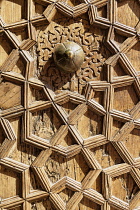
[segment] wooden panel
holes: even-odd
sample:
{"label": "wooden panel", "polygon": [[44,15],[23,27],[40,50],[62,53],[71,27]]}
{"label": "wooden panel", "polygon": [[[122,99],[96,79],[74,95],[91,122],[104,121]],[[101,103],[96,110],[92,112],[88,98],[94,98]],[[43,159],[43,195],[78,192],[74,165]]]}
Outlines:
{"label": "wooden panel", "polygon": [[56,112],[56,111],[53,110],[53,108],[47,108],[49,109],[39,111],[34,113],[33,112],[32,119],[32,132],[33,134],[38,136],[42,138],[49,139],[54,135],[59,128],[62,123],[61,119],[58,116]]}
{"label": "wooden panel", "polygon": [[[99,28],[92,28],[88,23],[87,16],[85,16],[82,22],[78,19],[75,21],[69,20],[64,17],[65,21],[56,20],[56,23],[52,22],[48,27],[45,26],[43,31],[43,27],[37,28],[38,46],[38,50],[39,54],[38,59],[38,70],[37,74],[41,80],[46,80],[50,84],[52,88],[56,90],[61,89],[69,89],[73,91],[77,91],[81,93],[83,88],[89,80],[104,80],[103,63],[109,55],[109,53],[105,47],[98,44],[102,41],[106,34],[106,31],[104,30],[101,31]],[[55,45],[60,42],[64,42],[69,40],[76,42],[83,46],[83,49],[85,53],[85,61],[82,66],[82,73],[80,70],[74,75],[67,75],[55,68],[55,67],[51,58],[51,54]],[[48,47],[44,51],[43,47],[47,42]],[[78,76],[80,78],[79,89],[78,86]],[[98,50],[100,47],[100,53]],[[62,28],[65,27],[65,30]],[[86,34],[83,36],[82,34]],[[90,51],[92,52],[90,55]],[[43,65],[45,65],[44,67],[43,69]],[[95,43],[94,41],[95,38]]]}
{"label": "wooden panel", "polygon": [[10,44],[8,44],[5,34],[1,34],[0,39],[0,44],[1,42],[0,49],[1,58],[0,60],[0,64],[1,66],[6,59],[12,50],[12,46],[11,48]]}
{"label": "wooden panel", "polygon": [[6,81],[2,81],[0,85],[0,98],[1,96],[0,108],[4,110],[5,109],[11,108],[12,107],[17,106],[22,104],[21,93],[21,89],[22,87],[18,84],[19,85]]}
{"label": "wooden panel", "polygon": [[[112,193],[115,197],[117,195],[117,197],[123,200],[124,201],[129,202],[132,198],[138,191],[138,189],[137,185],[135,185],[134,181],[130,174],[124,174],[122,175],[118,176],[120,177],[113,178],[112,187]],[[116,195],[116,191],[118,191],[118,190],[118,188],[120,189],[120,193],[118,195],[118,192],[117,193]]]}
{"label": "wooden panel", "polygon": [[84,198],[79,205],[79,207],[75,209],[77,210],[81,209],[82,210],[86,209],[91,210],[101,210],[101,209],[100,205],[97,204],[89,200]]}
{"label": "wooden panel", "polygon": [[[21,195],[21,175],[17,173],[14,172],[16,171],[12,171],[7,168],[3,166],[1,166],[0,173],[0,179],[2,184],[3,182],[3,185],[1,185],[1,190],[0,195],[1,199],[3,199],[11,197],[18,195]],[[9,190],[6,190],[7,189]]]}
{"label": "wooden panel", "polygon": [[[140,12],[140,10],[137,8],[140,8],[138,1],[132,1],[126,0],[124,1],[118,1],[117,18],[117,20],[121,23],[129,26],[134,27],[136,26],[139,20]],[[129,16],[127,15],[128,13],[129,15]]]}
{"label": "wooden panel", "polygon": [[[0,137],[0,210],[7,210],[116,210],[132,210],[140,208],[140,149],[139,145],[140,137],[140,82],[139,78],[140,72],[139,58],[140,44],[140,0],[130,0],[54,0],[0,0],[0,7]],[[84,62],[77,71],[67,73],[58,68],[54,62],[53,56],[55,48],[59,43],[73,41],[80,45],[85,53]]]}
{"label": "wooden panel", "polygon": [[22,121],[22,117],[20,116],[21,117],[16,117],[12,118],[9,120],[14,130],[15,136],[16,134],[16,139],[17,139],[14,146],[11,150],[9,157],[12,158],[12,159],[23,163],[29,165],[33,162],[38,155],[39,155],[40,151],[38,148],[33,147],[29,145],[22,144],[22,125],[23,127]]}
{"label": "wooden panel", "polygon": [[[131,131],[131,132],[124,141],[125,146],[127,147],[131,155],[135,158],[136,158],[140,157],[140,149],[139,145],[140,131],[139,129],[135,129]],[[133,145],[132,143],[133,141]]]}
{"label": "wooden panel", "polygon": [[128,112],[137,104],[139,100],[137,95],[133,87],[134,86],[127,86],[125,87],[120,87],[116,89],[115,88],[114,99],[114,107],[112,108],[119,110],[119,111]]}
{"label": "wooden panel", "polygon": [[76,126],[80,133],[83,137],[84,138],[88,138],[88,137],[100,134],[102,134],[102,132],[103,126],[102,128],[103,122],[103,118],[100,116],[96,114],[94,114],[94,112],[88,109],[88,110],[78,121]]}
{"label": "wooden panel", "polygon": [[[46,162],[45,165],[46,165],[45,170],[48,175],[50,179],[53,183],[57,181],[65,176],[71,177],[77,181],[81,182],[86,175],[89,171],[89,168],[84,158],[81,154],[76,155],[74,158],[69,158],[67,159],[63,157],[56,153],[53,153],[50,157]],[[76,174],[75,172],[76,169]]]}
{"label": "wooden panel", "polygon": [[13,1],[7,0],[3,0],[5,1],[1,1],[1,14],[0,14],[3,18],[6,23],[12,23],[18,21],[19,21],[26,18],[26,9],[25,4],[26,6],[26,1],[22,0],[11,0]]}
{"label": "wooden panel", "polygon": [[[22,210],[23,209],[23,205],[19,205],[13,208],[8,208],[8,210]],[[5,209],[5,208],[4,207],[4,209]]]}
{"label": "wooden panel", "polygon": [[100,164],[103,168],[107,168],[107,167],[122,163],[123,161],[117,152],[111,144],[111,143],[107,144],[106,144],[102,146],[92,149],[91,151],[94,153],[95,157]]}
{"label": "wooden panel", "polygon": [[140,71],[139,61],[140,51],[139,53],[140,49],[140,43],[138,43],[125,55],[127,55],[130,61],[134,67],[137,71]]}
{"label": "wooden panel", "polygon": [[39,201],[31,204],[31,209],[36,210],[34,209],[38,210],[42,209],[40,210],[47,210],[45,209],[52,210],[56,210],[56,209],[53,205],[48,199],[44,199],[43,201]]}

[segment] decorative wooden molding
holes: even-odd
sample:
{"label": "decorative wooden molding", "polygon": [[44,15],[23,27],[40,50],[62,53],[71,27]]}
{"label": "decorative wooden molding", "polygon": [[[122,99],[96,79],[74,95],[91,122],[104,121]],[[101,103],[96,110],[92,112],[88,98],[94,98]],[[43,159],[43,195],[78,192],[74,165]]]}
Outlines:
{"label": "decorative wooden molding", "polygon": [[134,163],[134,161],[131,155],[127,149],[124,145],[123,142],[112,142],[113,145],[120,155],[125,162],[130,164],[133,165]]}
{"label": "decorative wooden molding", "polygon": [[7,157],[0,160],[0,162],[1,164],[12,169],[13,170],[17,171],[19,173],[25,172],[23,171],[26,170],[30,167],[28,165],[21,163],[17,161],[13,160],[10,158]]}
{"label": "decorative wooden molding", "polygon": [[76,141],[79,145],[83,144],[84,139],[83,138],[78,131],[75,126],[71,125],[69,125],[69,129],[72,134],[74,137]]}
{"label": "decorative wooden molding", "polygon": [[99,205],[103,205],[105,201],[105,200],[101,194],[96,191],[92,189],[87,189],[89,190],[84,190],[83,193],[84,197],[88,198],[88,199],[93,201],[99,204]]}
{"label": "decorative wooden molding", "polygon": [[110,167],[103,170],[105,174],[109,175],[112,179],[113,178],[126,173],[130,172],[131,166],[126,163],[122,163],[122,164],[115,165]]}
{"label": "decorative wooden molding", "polygon": [[71,125],[73,125],[78,121],[79,117],[80,119],[82,115],[85,114],[86,110],[87,112],[87,105],[85,104],[80,104],[82,105],[78,105],[70,114],[68,118],[68,123]]}
{"label": "decorative wooden molding", "polygon": [[[88,199],[94,203],[100,205],[102,210],[111,210],[111,208],[126,210],[139,209],[139,191],[128,204],[127,203],[112,195],[112,186],[113,178],[129,172],[139,189],[140,187],[140,158],[133,158],[123,142],[133,129],[140,129],[139,115],[140,101],[140,84],[139,77],[140,73],[136,66],[128,59],[127,54],[139,43],[140,37],[140,23],[134,26],[125,25],[125,20],[121,22],[118,17],[119,9],[119,1],[113,0],[85,0],[81,3],[75,5],[71,1],[39,0],[33,1],[28,1],[26,6],[24,0],[22,6],[19,2],[18,6],[22,7],[22,13],[27,10],[27,14],[21,14],[19,20],[11,19],[9,22],[3,14],[0,20],[0,35],[5,38],[6,42],[1,46],[5,48],[2,54],[1,77],[5,80],[22,86],[21,96],[23,101],[22,104],[5,110],[1,108],[0,113],[0,124],[4,133],[5,139],[2,143],[0,150],[0,164],[10,170],[21,174],[22,182],[22,188],[20,193],[21,199],[18,195],[10,198],[4,199],[0,202],[0,209],[13,209],[21,205],[24,210],[30,210],[32,207],[32,203],[40,201],[47,198],[52,202],[56,209],[61,210],[74,210],[84,198]],[[45,171],[44,166],[53,152],[67,159],[81,153],[89,168],[81,183],[67,176],[63,177],[53,184]],[[52,57],[53,49],[57,43],[65,41],[65,39],[79,43],[83,48],[85,52],[85,61],[82,67],[72,75],[63,75],[53,64]],[[62,124],[51,138],[45,139],[33,134],[31,125],[32,119],[32,115],[37,112],[51,107],[54,109],[62,121]],[[101,134],[84,138],[80,133],[76,127],[78,121],[85,113],[89,109],[97,115],[102,116],[103,122],[103,128]],[[138,99],[129,113],[114,109],[115,92],[121,87],[125,88],[132,84]],[[91,149],[102,146],[104,149],[109,144],[116,150],[116,154],[120,156],[125,163],[115,164],[103,169]],[[33,103],[29,102],[31,91],[30,93],[30,86],[45,95],[44,101],[40,100],[40,95]],[[27,161],[27,155],[30,151],[25,151],[25,147],[29,147],[31,152],[40,148],[41,152],[37,154],[29,154],[34,160],[29,166],[21,162]],[[35,182],[39,183],[43,189],[41,190],[31,190],[31,176],[29,172],[30,165],[32,172],[35,176]],[[75,192],[66,203],[60,196],[59,193],[68,188]],[[100,193],[92,189],[93,185],[101,174],[102,176],[102,192]],[[63,146],[63,140],[69,133],[73,136],[75,143],[69,146]],[[63,108],[64,104],[70,102],[78,106],[69,114]],[[38,51],[38,42],[47,59],[38,55],[43,52]],[[20,73],[24,64],[19,64],[21,55],[25,65],[24,73]],[[61,87],[55,87],[56,80],[59,84],[60,80],[65,80]],[[124,126],[115,125],[113,120],[123,122]],[[21,150],[16,148],[19,143],[22,134],[22,141]],[[121,74],[121,69],[115,69],[119,64],[125,72]],[[41,69],[38,68],[38,56],[42,65]],[[76,24],[75,28],[70,29],[71,25],[71,21]],[[24,31],[19,34],[19,28],[23,29],[27,28],[27,32]],[[49,27],[56,28],[55,34],[51,31]],[[14,159],[19,158],[22,152],[22,159],[20,162]],[[98,59],[102,62],[102,67],[98,66]],[[24,114],[23,120],[15,121]],[[61,36],[59,30],[66,30]],[[95,127],[89,123],[90,130]],[[13,145],[15,150],[15,155],[13,159],[13,156]],[[22,131],[17,131],[20,127],[24,127]],[[47,50],[51,52],[47,58]],[[104,151],[104,155],[112,156]],[[100,102],[100,97],[103,99],[103,103]],[[98,91],[96,96],[92,93]],[[48,40],[42,37],[48,36]],[[50,36],[53,41],[49,42]],[[45,68],[48,64],[49,70]],[[71,29],[75,30],[74,35]],[[45,40],[47,44],[43,46]],[[9,46],[4,46],[7,42]],[[51,80],[54,75],[55,80]],[[100,96],[100,91],[104,94]],[[120,98],[115,103],[119,103]],[[95,118],[95,123],[99,121]],[[102,158],[102,154],[97,155]],[[70,27],[66,27],[67,23]],[[58,37],[62,39],[57,40]],[[51,81],[49,85],[49,78]],[[16,153],[18,149],[18,156]]]}
{"label": "decorative wooden molding", "polygon": [[134,197],[132,200],[131,202],[130,200],[130,208],[131,210],[134,209],[139,209],[139,204],[140,196],[140,192],[138,192]]}
{"label": "decorative wooden molding", "polygon": [[52,138],[50,141],[50,144],[51,142],[52,146],[55,146],[61,144],[62,139],[67,135],[68,131],[68,126],[66,125],[62,125],[60,128]]}
{"label": "decorative wooden molding", "polygon": [[106,110],[102,107],[104,106],[102,106],[94,100],[92,99],[87,102],[87,103],[89,106],[90,107],[96,112],[100,115],[105,115],[106,114]]}
{"label": "decorative wooden molding", "polygon": [[66,205],[66,209],[70,210],[74,210],[77,206],[79,202],[80,204],[81,199],[82,201],[83,196],[82,192],[75,192],[74,194],[70,199]]}
{"label": "decorative wooden molding", "polygon": [[14,196],[14,197],[6,199],[5,200],[1,202],[0,207],[1,208],[5,209],[17,206],[23,203],[24,201],[24,199],[23,199],[18,196]]}
{"label": "decorative wooden molding", "polygon": [[37,167],[32,167],[39,180],[39,181],[42,186],[42,188],[48,192],[50,192],[51,187],[52,185],[46,173],[43,168]]}
{"label": "decorative wooden molding", "polygon": [[123,141],[123,139],[125,139],[130,132],[134,129],[134,124],[131,120],[131,122],[128,122],[124,124],[124,125],[114,137],[112,140],[115,141]]}
{"label": "decorative wooden molding", "polygon": [[87,12],[88,8],[88,4],[82,3],[78,5],[73,8],[73,17],[75,18]]}
{"label": "decorative wooden molding", "polygon": [[58,103],[56,104],[61,105],[69,101],[74,103],[79,104],[86,102],[85,98],[84,96],[77,93],[75,92],[65,91],[55,96],[54,99],[55,103]]}
{"label": "decorative wooden molding", "polygon": [[8,71],[12,71],[13,68],[17,62],[19,58],[19,53],[18,49],[13,49],[9,56],[8,57],[0,68],[0,71],[5,72],[8,70]]}
{"label": "decorative wooden molding", "polygon": [[67,158],[71,158],[77,154],[80,153],[81,149],[81,146],[79,145],[74,145],[67,147],[66,148],[60,145],[58,146],[53,147],[53,151],[57,152],[61,155]]}
{"label": "decorative wooden molding", "polygon": [[92,186],[95,181],[101,172],[101,169],[97,169],[99,170],[90,170],[90,171],[87,175],[82,182],[82,189],[85,190],[91,188],[92,188]]}
{"label": "decorative wooden molding", "polygon": [[48,193],[44,191],[39,190],[35,190],[31,192],[29,192],[31,193],[27,195],[26,200],[31,203],[31,202],[39,200],[41,198],[45,198],[49,196],[49,193]]}
{"label": "decorative wooden molding", "polygon": [[55,3],[50,5],[49,5],[43,13],[46,18],[50,23],[51,21],[55,16],[56,14],[56,10],[57,11],[55,7]]}
{"label": "decorative wooden molding", "polygon": [[60,2],[56,3],[56,9],[57,9],[63,14],[69,17],[73,17],[73,7],[70,6],[63,2]]}
{"label": "decorative wooden molding", "polygon": [[136,168],[133,167],[131,171],[130,172],[131,175],[137,184],[138,187],[140,187],[140,170]]}
{"label": "decorative wooden molding", "polygon": [[34,40],[28,39],[26,40],[25,40],[21,43],[20,48],[22,50],[27,50],[27,51],[33,47],[36,43],[36,41]]}
{"label": "decorative wooden molding", "polygon": [[105,136],[100,134],[98,135],[92,136],[86,139],[85,138],[83,144],[84,148],[90,148],[88,149],[92,148],[97,147],[101,145],[105,144],[109,142]]}
{"label": "decorative wooden molding", "polygon": [[98,169],[96,170],[101,169],[101,167],[97,160],[95,159],[93,153],[91,152],[92,151],[86,148],[84,148],[83,150],[82,148],[82,153],[84,156],[90,168],[94,169]]}
{"label": "decorative wooden molding", "polygon": [[135,35],[134,37],[130,37],[125,40],[122,45],[121,44],[120,51],[123,53],[127,53],[138,41],[138,39]]}
{"label": "decorative wooden molding", "polygon": [[61,192],[63,189],[68,188],[74,191],[80,191],[82,186],[81,183],[69,177],[66,176],[64,177],[55,183],[51,188],[51,192],[56,193]]}
{"label": "decorative wooden molding", "polygon": [[56,208],[60,210],[64,210],[66,205],[59,195],[55,193],[51,193],[50,195],[50,199]]}
{"label": "decorative wooden molding", "polygon": [[14,144],[16,140],[16,137],[12,127],[9,121],[8,120],[1,117],[0,120],[1,128],[3,131],[5,135],[5,139],[2,143],[1,147],[0,148],[0,158],[3,158],[9,155],[10,151]]}
{"label": "decorative wooden molding", "polygon": [[43,167],[44,166],[44,162],[48,159],[52,152],[52,150],[50,149],[45,149],[47,150],[42,150],[40,154],[39,155],[32,164],[32,167],[38,168],[39,167]]}
{"label": "decorative wooden molding", "polygon": [[117,208],[124,210],[128,210],[129,208],[129,204],[119,199],[114,196],[112,196],[109,200],[108,202],[112,207]]}

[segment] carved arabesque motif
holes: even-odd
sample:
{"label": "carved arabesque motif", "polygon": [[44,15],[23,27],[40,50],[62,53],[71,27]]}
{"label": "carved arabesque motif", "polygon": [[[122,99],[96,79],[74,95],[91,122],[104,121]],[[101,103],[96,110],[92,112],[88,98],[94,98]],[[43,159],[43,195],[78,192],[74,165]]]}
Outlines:
{"label": "carved arabesque motif", "polygon": [[[44,31],[40,30],[37,36],[38,43],[37,50],[38,60],[37,75],[39,79],[46,82],[51,85],[51,87],[55,90],[59,89],[75,91],[82,93],[82,90],[89,81],[103,79],[103,66],[106,59],[108,55],[106,54],[104,49],[102,43],[105,37],[105,31],[102,31],[89,25],[88,20],[84,19],[72,20],[74,19],[65,18],[65,20],[59,20],[58,23],[51,22]],[[58,43],[63,43],[67,41],[73,41],[79,44],[83,48],[85,55],[85,59],[83,64],[79,70],[75,73],[69,75],[63,72],[59,71],[55,65],[52,57],[54,48]]]}
{"label": "carved arabesque motif", "polygon": [[[136,26],[137,17],[133,13],[134,24],[129,27],[120,23],[127,23],[126,17],[122,15],[117,19],[117,11],[120,4],[133,8],[133,3],[139,7],[138,0],[127,1],[115,0],[84,0],[77,5],[70,1],[38,0],[25,2],[24,8],[28,10],[27,14],[17,8],[23,6],[23,1],[11,1],[5,0],[1,5],[2,9],[7,4],[11,11],[12,24],[4,23],[5,17],[0,19],[0,34],[10,45],[2,44],[0,51],[3,55],[0,68],[1,80],[1,96],[5,98],[8,92],[18,90],[15,97],[9,99],[14,103],[11,108],[7,100],[6,109],[0,109],[0,125],[2,132],[0,154],[1,177],[3,181],[1,185],[2,189],[0,205],[1,209],[43,210],[47,209],[68,210],[82,210],[94,209],[111,210],[115,209],[124,210],[140,209],[140,152],[136,142],[139,138],[140,122],[140,94],[139,71],[136,64],[138,59],[138,48],[132,50],[139,42],[140,26],[139,21]],[[57,70],[51,58],[51,54],[57,41],[62,42],[61,38],[74,41],[81,44],[86,54],[85,62],[81,69],[74,74],[67,75]],[[118,43],[115,36],[116,32],[125,38]],[[85,124],[88,128],[88,135],[82,136]],[[8,186],[8,180],[14,180],[15,185]],[[24,28],[28,29],[28,35],[23,36]],[[15,11],[21,13],[15,18]],[[107,53],[107,47],[111,51],[111,55]],[[88,14],[89,20],[85,17],[84,13]],[[57,114],[59,120],[53,120]],[[23,41],[17,38],[26,37]],[[136,59],[133,54],[136,49]],[[116,183],[120,184],[119,190]],[[123,70],[125,74],[118,72]],[[20,17],[25,18],[19,21]],[[117,73],[114,75],[114,68]],[[78,123],[81,125],[79,130]],[[132,147],[135,152],[131,151]]]}

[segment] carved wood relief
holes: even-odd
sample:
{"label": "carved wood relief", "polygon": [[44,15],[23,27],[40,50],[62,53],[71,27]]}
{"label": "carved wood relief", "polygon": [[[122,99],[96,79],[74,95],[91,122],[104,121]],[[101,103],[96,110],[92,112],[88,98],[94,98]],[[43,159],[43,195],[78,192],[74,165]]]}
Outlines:
{"label": "carved wood relief", "polygon": [[[139,63],[140,53],[140,0],[134,0],[33,0],[0,0],[0,7],[0,125],[0,209],[17,210],[111,210],[140,210],[140,98],[140,67]],[[80,44],[85,54],[85,59],[80,69],[73,73],[64,73],[56,67],[52,55],[56,45],[67,41],[73,41]]]}

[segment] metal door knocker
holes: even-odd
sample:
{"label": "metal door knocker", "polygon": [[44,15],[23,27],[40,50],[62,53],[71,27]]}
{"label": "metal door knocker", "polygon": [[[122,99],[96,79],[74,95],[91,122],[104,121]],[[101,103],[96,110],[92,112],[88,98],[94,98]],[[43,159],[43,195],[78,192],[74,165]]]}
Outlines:
{"label": "metal door knocker", "polygon": [[82,48],[81,47],[81,46],[74,42],[68,41],[70,42],[67,42],[61,43],[56,46],[54,50],[54,61],[57,67],[61,70],[68,72],[74,72],[78,70],[81,66],[84,60],[84,53]]}

